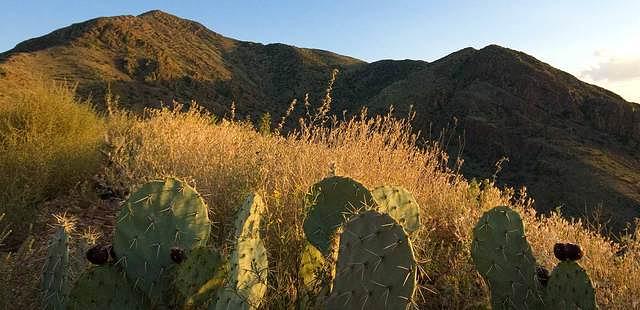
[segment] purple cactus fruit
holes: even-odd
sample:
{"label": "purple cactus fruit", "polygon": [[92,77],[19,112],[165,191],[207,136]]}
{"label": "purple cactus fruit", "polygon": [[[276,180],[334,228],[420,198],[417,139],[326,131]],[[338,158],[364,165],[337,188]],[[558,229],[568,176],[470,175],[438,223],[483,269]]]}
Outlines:
{"label": "purple cactus fruit", "polygon": [[567,243],[556,243],[554,246],[554,254],[556,258],[562,261],[576,261],[582,258],[584,254],[580,246],[575,244]]}
{"label": "purple cactus fruit", "polygon": [[109,250],[108,246],[107,246],[99,244],[92,247],[87,251],[86,256],[87,260],[93,264],[99,265],[103,265],[107,263],[109,260]]}
{"label": "purple cactus fruit", "polygon": [[178,247],[173,247],[172,249],[171,247],[170,254],[171,258],[175,263],[179,264],[186,259],[185,251],[182,249]]}

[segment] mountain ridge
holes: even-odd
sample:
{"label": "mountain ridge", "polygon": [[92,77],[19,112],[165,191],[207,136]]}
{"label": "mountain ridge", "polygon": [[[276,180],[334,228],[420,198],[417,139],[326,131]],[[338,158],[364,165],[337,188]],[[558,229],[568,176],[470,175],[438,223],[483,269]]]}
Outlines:
{"label": "mountain ridge", "polygon": [[[479,49],[465,48],[432,62],[416,60],[383,60],[370,63],[350,57],[316,49],[305,49],[278,43],[264,44],[236,40],[217,33],[198,23],[155,10],[135,16],[100,17],[59,29],[41,37],[24,41],[11,50],[0,54],[0,91],[3,79],[27,79],[32,72],[53,79],[78,82],[78,93],[83,96],[92,96],[99,104],[108,88],[119,96],[123,105],[137,111],[175,99],[184,102],[194,99],[217,115],[228,114],[231,102],[235,102],[237,115],[256,120],[266,111],[274,115],[284,113],[291,100],[310,94],[311,98],[322,98],[332,69],[340,69],[333,90],[333,107],[336,114],[346,110],[353,115],[366,105],[372,114],[385,114],[392,103],[399,114],[412,110],[416,112],[415,126],[418,130],[436,132],[456,123],[450,134],[463,137],[461,145],[450,145],[450,154],[464,154],[463,172],[469,177],[484,178],[492,176],[497,161],[504,157],[510,158],[499,177],[500,184],[515,186],[526,185],[535,199],[537,210],[550,211],[563,204],[568,215],[586,217],[603,210],[614,231],[619,231],[640,214],[640,107],[605,89],[584,82],[525,53],[494,45]],[[300,107],[291,116],[290,127],[304,113]]]}

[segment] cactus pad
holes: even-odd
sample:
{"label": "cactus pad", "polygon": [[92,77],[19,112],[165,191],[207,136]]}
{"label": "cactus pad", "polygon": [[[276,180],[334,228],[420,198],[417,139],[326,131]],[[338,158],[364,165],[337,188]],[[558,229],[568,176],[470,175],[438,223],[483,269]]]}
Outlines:
{"label": "cactus pad", "polygon": [[336,276],[331,294],[327,301],[328,309],[406,309],[412,303],[416,282],[416,264],[411,244],[403,228],[391,216],[373,211],[367,211],[356,216],[346,223],[340,239]]}
{"label": "cactus pad", "polygon": [[578,263],[571,261],[562,261],[553,270],[546,289],[545,304],[550,309],[597,309],[595,297],[595,292],[589,277],[585,271]]}
{"label": "cactus pad", "polygon": [[49,242],[46,260],[44,266],[42,282],[42,286],[45,309],[63,309],[65,302],[65,296],[68,290],[69,272],[69,235],[64,227],[58,227]]}
{"label": "cactus pad", "polygon": [[335,275],[335,266],[334,262],[338,252],[334,250],[334,255],[328,258],[324,257],[321,252],[307,241],[305,245],[301,256],[301,260],[299,268],[299,278],[302,280],[298,289],[298,309],[316,309],[328,296],[332,286],[332,281]]}
{"label": "cactus pad", "polygon": [[266,249],[261,239],[257,238],[249,239],[239,240],[234,251],[231,256],[230,265],[230,275],[226,287],[219,291],[215,301],[209,309],[258,309],[267,288],[268,262]]}
{"label": "cactus pad", "polygon": [[261,196],[256,193],[251,193],[246,199],[243,205],[238,211],[235,221],[236,237],[238,239],[255,238],[259,232],[262,216],[262,215],[266,209],[266,207]]}
{"label": "cactus pad", "polygon": [[412,194],[402,187],[396,186],[382,186],[373,190],[371,193],[378,207],[378,211],[384,213],[388,214],[404,227],[405,230],[410,233],[417,230],[420,226],[419,210],[419,206]]}
{"label": "cactus pad", "polygon": [[542,302],[539,285],[537,279],[535,259],[525,236],[523,223],[518,213],[505,206],[500,206],[484,213],[473,231],[474,236],[472,243],[471,254],[477,269],[487,282],[491,290],[491,301],[494,309],[511,308],[523,309],[530,308],[536,308]]}
{"label": "cactus pad", "polygon": [[256,192],[248,196],[243,205],[237,213],[235,223],[236,228],[234,249],[229,262],[230,268],[226,286],[219,291],[209,309],[254,309],[258,308],[267,289],[268,261],[266,249],[260,235],[260,224],[265,207],[261,197]]}
{"label": "cactus pad", "polygon": [[83,274],[78,280],[69,295],[67,309],[77,310],[98,309],[96,310],[121,309],[125,310],[147,309],[144,295],[136,293],[123,273],[118,271],[114,266],[108,265],[94,267]]}
{"label": "cactus pad", "polygon": [[170,249],[176,247],[189,250],[206,244],[211,229],[207,208],[199,194],[192,188],[185,183],[173,178],[168,178],[163,181],[153,181],[142,186],[139,190],[132,194],[124,204],[118,216],[114,238],[113,247],[116,257],[116,264],[123,267],[134,287],[141,289],[148,295],[153,303],[159,300],[163,291],[169,287],[170,281],[164,281],[162,276],[173,263],[170,257]]}
{"label": "cactus pad", "polygon": [[348,220],[348,217],[356,211],[373,205],[373,198],[370,192],[361,184],[347,177],[333,176],[324,179],[312,186],[309,192],[305,197],[305,204],[308,209],[308,213],[303,225],[306,237],[313,245],[325,255],[329,254],[332,242],[338,227]]}
{"label": "cactus pad", "polygon": [[300,279],[301,277],[303,286],[309,291],[315,291],[315,287],[319,286],[321,281],[321,276],[324,272],[325,259],[321,253],[313,246],[307,242],[305,245],[303,252],[301,256],[301,263],[299,271]]}
{"label": "cactus pad", "polygon": [[225,263],[218,252],[208,248],[203,247],[192,250],[186,260],[176,267],[175,273],[174,284],[177,293],[175,304],[183,303],[183,307],[201,307],[206,303],[207,299],[211,298],[216,290],[222,287],[226,277],[227,267]]}

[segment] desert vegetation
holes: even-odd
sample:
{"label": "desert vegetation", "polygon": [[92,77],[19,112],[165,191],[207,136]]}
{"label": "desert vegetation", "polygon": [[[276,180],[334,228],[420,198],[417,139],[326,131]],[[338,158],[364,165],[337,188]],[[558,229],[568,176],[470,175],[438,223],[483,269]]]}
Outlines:
{"label": "desert vegetation", "polygon": [[[640,306],[640,233],[634,232],[614,242],[585,222],[568,220],[557,213],[546,216],[536,215],[525,189],[497,188],[491,179],[479,182],[466,180],[455,167],[437,141],[426,141],[411,128],[412,115],[368,116],[366,110],[354,118],[340,119],[327,113],[331,105],[330,91],[317,105],[306,100],[293,108],[311,111],[297,121],[298,125],[285,133],[278,124],[270,131],[236,119],[233,114],[213,115],[194,103],[173,105],[136,114],[117,108],[117,100],[108,99],[105,112],[95,113],[88,103],[74,98],[72,89],[44,82],[7,91],[0,101],[2,140],[0,152],[3,188],[2,213],[6,214],[0,225],[3,240],[3,258],[1,263],[0,306],[7,308],[39,308],[44,302],[40,284],[51,239],[62,228],[71,240],[70,261],[84,261],[85,252],[79,244],[108,244],[119,237],[114,232],[121,206],[118,201],[126,199],[150,181],[177,178],[198,192],[207,208],[211,225],[207,245],[225,255],[231,255],[236,233],[236,213],[250,193],[259,193],[264,203],[260,231],[268,259],[267,286],[259,307],[269,310],[297,307],[302,296],[299,268],[307,242],[304,222],[308,214],[304,199],[313,185],[329,175],[348,176],[370,189],[385,185],[402,186],[415,198],[420,219],[417,229],[409,234],[416,266],[416,290],[413,303],[420,308],[481,308],[490,305],[489,289],[473,263],[471,252],[474,228],[484,212],[503,204],[519,213],[526,228],[526,236],[537,262],[549,269],[558,264],[552,250],[557,241],[580,244],[585,254],[580,263],[591,278],[599,307],[609,309],[632,309]],[[274,119],[280,119],[276,112],[271,112]],[[79,276],[70,274],[70,282]]]}

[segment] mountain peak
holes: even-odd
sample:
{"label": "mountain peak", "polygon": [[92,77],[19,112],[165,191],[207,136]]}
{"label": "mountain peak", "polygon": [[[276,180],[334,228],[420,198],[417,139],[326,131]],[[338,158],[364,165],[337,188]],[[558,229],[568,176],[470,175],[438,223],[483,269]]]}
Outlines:
{"label": "mountain peak", "polygon": [[174,15],[161,10],[155,9],[157,10],[151,10],[138,15],[138,17],[142,17],[141,18],[150,16],[155,17],[178,17]]}
{"label": "mountain peak", "polygon": [[183,24],[181,23],[189,24],[194,24],[204,28],[205,27],[196,22],[186,19],[181,18],[175,15],[159,10],[151,10],[135,16],[139,19],[150,22],[155,21],[159,21],[165,23]]}

